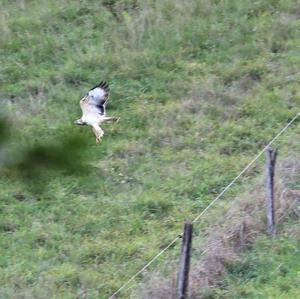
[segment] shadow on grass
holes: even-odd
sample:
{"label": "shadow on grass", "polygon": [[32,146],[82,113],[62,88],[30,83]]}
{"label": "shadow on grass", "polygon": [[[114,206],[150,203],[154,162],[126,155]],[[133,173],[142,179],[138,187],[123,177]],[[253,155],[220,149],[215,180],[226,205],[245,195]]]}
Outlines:
{"label": "shadow on grass", "polygon": [[[48,187],[50,182],[55,179],[59,181],[61,176],[61,181],[65,176],[76,177],[80,177],[92,175],[94,169],[88,164],[90,157],[89,152],[91,149],[89,139],[85,136],[66,130],[63,134],[59,134],[54,138],[44,143],[40,143],[22,148],[18,148],[14,150],[8,150],[9,144],[1,148],[6,152],[6,156],[0,156],[2,167],[1,172],[7,177],[19,181],[25,186],[28,191],[41,194]],[[8,132],[9,124],[5,120],[0,120],[0,146],[7,142],[10,133]],[[103,151],[99,151],[99,159],[103,155]]]}
{"label": "shadow on grass", "polygon": [[0,146],[2,146],[9,138],[9,122],[4,118],[0,118]]}

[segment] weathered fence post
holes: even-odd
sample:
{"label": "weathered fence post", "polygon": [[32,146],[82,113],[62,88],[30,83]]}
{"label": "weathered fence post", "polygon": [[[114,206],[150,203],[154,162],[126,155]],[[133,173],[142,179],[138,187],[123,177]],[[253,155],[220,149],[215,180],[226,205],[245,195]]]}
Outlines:
{"label": "weathered fence post", "polygon": [[192,242],[192,238],[193,224],[190,222],[185,222],[184,227],[183,239],[182,243],[181,254],[177,286],[177,298],[180,299],[185,299],[188,287],[189,270],[190,266],[190,261]]}
{"label": "weathered fence post", "polygon": [[277,154],[277,148],[275,151],[270,147],[268,147],[266,151],[267,161],[266,168],[267,184],[266,182],[267,192],[267,199],[266,197],[267,205],[267,218],[268,222],[267,227],[268,234],[274,236],[276,232],[275,222],[275,218],[274,197],[274,176],[275,166]]}

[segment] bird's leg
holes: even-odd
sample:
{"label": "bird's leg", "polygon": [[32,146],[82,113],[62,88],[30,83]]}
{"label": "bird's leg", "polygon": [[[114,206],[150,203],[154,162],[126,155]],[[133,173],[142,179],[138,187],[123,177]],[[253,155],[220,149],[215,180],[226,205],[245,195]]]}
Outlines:
{"label": "bird's leg", "polygon": [[104,131],[102,130],[100,126],[96,125],[92,125],[94,126],[92,128],[94,133],[96,137],[96,144],[99,144],[102,140],[103,134],[104,136]]}

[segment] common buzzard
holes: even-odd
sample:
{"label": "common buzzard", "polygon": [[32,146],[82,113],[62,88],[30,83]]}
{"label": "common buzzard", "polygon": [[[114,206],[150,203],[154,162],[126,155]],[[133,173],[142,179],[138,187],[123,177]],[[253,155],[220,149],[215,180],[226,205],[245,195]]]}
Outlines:
{"label": "common buzzard", "polygon": [[106,109],[105,109],[108,98],[109,90],[109,86],[107,82],[102,81],[90,90],[80,101],[80,105],[82,112],[82,117],[74,122],[74,124],[79,125],[87,125],[91,126],[94,133],[96,137],[96,144],[100,143],[104,134],[104,132],[100,126],[104,122],[116,122],[120,119],[116,117],[110,117],[106,116]]}

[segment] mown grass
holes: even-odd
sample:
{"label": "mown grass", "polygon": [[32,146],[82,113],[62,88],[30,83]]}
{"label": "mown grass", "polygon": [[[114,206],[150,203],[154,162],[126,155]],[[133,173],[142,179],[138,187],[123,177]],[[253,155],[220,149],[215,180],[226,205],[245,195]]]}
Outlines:
{"label": "mown grass", "polygon": [[[1,142],[0,162],[2,167],[1,192],[1,245],[0,298],[72,298],[86,294],[91,298],[106,298],[181,230],[182,221],[195,215],[224,187],[266,142],[299,110],[300,95],[299,82],[299,34],[298,5],[296,1],[111,1],[2,1],[0,8],[1,36],[1,102],[5,117]],[[80,113],[78,102],[85,91],[102,79],[109,80],[111,87],[109,114],[122,117],[119,124],[104,127],[106,134],[101,146],[95,146],[90,129],[73,127],[72,122]],[[238,184],[230,194],[235,195],[242,187]],[[248,176],[256,176],[254,171]]]}

